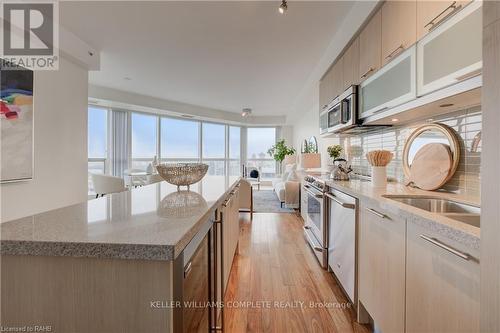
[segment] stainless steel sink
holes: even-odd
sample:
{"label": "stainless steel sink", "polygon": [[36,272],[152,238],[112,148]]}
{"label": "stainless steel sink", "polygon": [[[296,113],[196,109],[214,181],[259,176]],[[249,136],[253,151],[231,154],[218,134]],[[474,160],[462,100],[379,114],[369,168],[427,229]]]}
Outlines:
{"label": "stainless steel sink", "polygon": [[464,214],[449,213],[445,214],[442,214],[442,215],[452,219],[457,220],[464,223],[480,228],[480,215],[478,214]]}
{"label": "stainless steel sink", "polygon": [[390,195],[386,195],[383,197],[409,205],[413,207],[428,211],[433,213],[437,213],[464,223],[478,227],[480,226],[480,207],[462,203],[455,201],[446,199],[423,196],[410,196]]}

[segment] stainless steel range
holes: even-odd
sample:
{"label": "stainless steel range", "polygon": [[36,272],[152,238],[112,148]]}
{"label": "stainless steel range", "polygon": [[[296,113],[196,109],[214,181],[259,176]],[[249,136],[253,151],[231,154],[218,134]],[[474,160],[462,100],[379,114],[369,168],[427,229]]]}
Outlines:
{"label": "stainless steel range", "polygon": [[304,233],[307,241],[313,250],[321,265],[326,270],[328,266],[328,236],[327,203],[325,194],[328,190],[328,188],[324,181],[316,177],[308,175],[304,177],[304,186],[307,196],[307,216],[304,227]]}

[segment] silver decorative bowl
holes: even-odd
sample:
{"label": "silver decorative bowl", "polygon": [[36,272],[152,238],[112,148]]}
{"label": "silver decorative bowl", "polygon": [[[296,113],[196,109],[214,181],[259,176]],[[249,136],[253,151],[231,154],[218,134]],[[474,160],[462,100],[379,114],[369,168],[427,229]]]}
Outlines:
{"label": "silver decorative bowl", "polygon": [[209,165],[201,163],[168,163],[164,164],[160,164],[156,166],[157,171],[162,178],[170,184],[177,185],[177,189],[180,190],[180,186],[187,186],[188,190],[190,185],[198,182],[204,177],[208,170]]}

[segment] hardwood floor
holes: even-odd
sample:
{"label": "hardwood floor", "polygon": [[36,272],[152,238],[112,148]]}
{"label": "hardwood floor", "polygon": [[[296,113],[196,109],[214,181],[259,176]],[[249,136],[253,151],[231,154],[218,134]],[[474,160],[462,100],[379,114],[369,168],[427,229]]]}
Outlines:
{"label": "hardwood floor", "polygon": [[225,331],[229,333],[253,332],[370,332],[367,327],[355,322],[355,313],[340,289],[331,273],[322,269],[304,239],[302,231],[303,222],[299,216],[291,213],[255,213],[253,221],[249,221],[249,214],[240,214],[240,227],[239,254],[235,257],[225,298],[226,305],[225,316]]}

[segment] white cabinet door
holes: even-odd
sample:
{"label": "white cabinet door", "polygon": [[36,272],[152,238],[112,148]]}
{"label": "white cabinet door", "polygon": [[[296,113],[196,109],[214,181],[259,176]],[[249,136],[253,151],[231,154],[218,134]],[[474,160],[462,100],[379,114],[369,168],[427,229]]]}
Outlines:
{"label": "white cabinet door", "polygon": [[395,214],[384,210],[378,203],[361,200],[360,205],[358,260],[359,301],[368,312],[382,332],[404,332],[405,326],[405,257],[406,221]]}
{"label": "white cabinet door", "polygon": [[417,43],[417,95],[421,96],[477,75],[481,74],[482,62],[482,1],[474,1],[459,12],[433,30]]}
{"label": "white cabinet door", "polygon": [[369,116],[382,112],[416,98],[416,48],[414,46],[404,52],[360,85],[360,118],[364,119]]}
{"label": "white cabinet door", "polygon": [[223,213],[223,251],[224,289],[223,287],[224,294],[227,287],[234,257],[236,253],[239,237],[239,216],[238,212],[239,208],[239,187],[236,187],[228,197],[226,202],[224,203],[222,211]]}
{"label": "white cabinet door", "polygon": [[479,332],[480,269],[478,260],[479,256],[479,250],[468,248],[461,244],[434,233],[413,223],[408,223],[407,230],[407,258],[406,311],[406,333],[431,332],[468,333]]}

